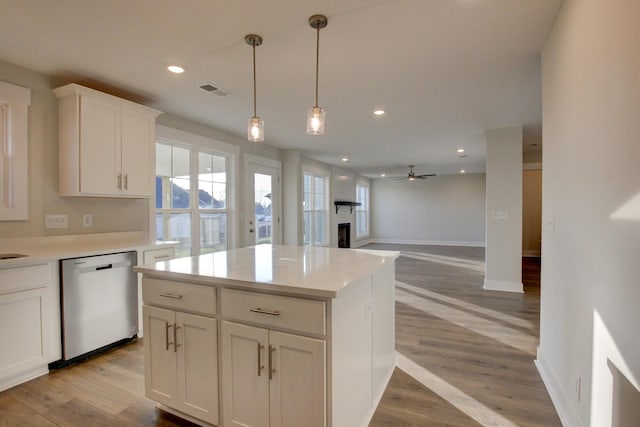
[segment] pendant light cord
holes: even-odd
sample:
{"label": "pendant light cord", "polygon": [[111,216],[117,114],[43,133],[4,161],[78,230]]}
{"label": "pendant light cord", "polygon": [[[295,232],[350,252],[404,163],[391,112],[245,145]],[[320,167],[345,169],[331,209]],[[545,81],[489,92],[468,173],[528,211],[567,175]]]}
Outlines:
{"label": "pendant light cord", "polygon": [[253,89],[254,113],[254,117],[257,117],[256,98],[256,67],[255,48],[256,46],[255,41],[255,39],[252,43],[253,53]]}
{"label": "pendant light cord", "polygon": [[316,57],[316,89],[315,96],[316,100],[315,105],[316,109],[318,106],[318,85],[319,65],[319,39],[320,25],[316,26],[317,32],[317,36]]}

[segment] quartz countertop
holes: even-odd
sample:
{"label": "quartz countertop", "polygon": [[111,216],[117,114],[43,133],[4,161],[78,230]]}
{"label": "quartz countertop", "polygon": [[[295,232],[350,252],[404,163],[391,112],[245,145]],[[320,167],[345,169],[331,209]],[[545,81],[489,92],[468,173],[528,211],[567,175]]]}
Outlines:
{"label": "quartz countertop", "polygon": [[173,280],[178,280],[204,284],[215,284],[230,285],[255,290],[281,292],[310,296],[334,298],[351,283],[374,271],[381,265],[387,262],[393,262],[400,253],[391,251],[384,251],[314,247],[268,245],[258,246],[236,249],[191,257],[179,258],[150,265],[136,266],[134,270],[150,276]]}
{"label": "quartz countertop", "polygon": [[119,233],[108,233],[59,236],[0,239],[0,254],[22,254],[26,257],[0,260],[0,269],[60,260],[64,259],[136,250],[147,250],[175,246],[178,242],[154,241],[148,241],[141,232],[123,232]]}

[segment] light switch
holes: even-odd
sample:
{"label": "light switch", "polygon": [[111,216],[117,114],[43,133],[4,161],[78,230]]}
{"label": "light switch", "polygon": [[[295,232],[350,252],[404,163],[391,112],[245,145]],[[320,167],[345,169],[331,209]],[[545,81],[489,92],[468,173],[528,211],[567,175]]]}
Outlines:
{"label": "light switch", "polygon": [[82,226],[85,227],[92,227],[93,223],[92,225],[93,219],[92,214],[83,214],[82,219]]}
{"label": "light switch", "polygon": [[493,210],[492,213],[492,219],[497,220],[507,220],[509,217],[509,212],[506,210]]}
{"label": "light switch", "polygon": [[64,214],[46,214],[45,217],[45,226],[47,229],[58,228],[68,228],[68,215]]}

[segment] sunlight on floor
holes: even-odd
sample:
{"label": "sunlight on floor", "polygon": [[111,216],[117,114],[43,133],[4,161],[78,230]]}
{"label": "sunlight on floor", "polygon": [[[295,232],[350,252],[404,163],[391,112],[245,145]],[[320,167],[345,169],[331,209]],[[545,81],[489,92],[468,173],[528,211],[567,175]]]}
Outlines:
{"label": "sunlight on floor", "polygon": [[439,396],[484,427],[493,427],[497,426],[506,427],[518,427],[518,426],[480,402],[426,369],[406,357],[400,353],[396,351],[396,366]]}
{"label": "sunlight on floor", "polygon": [[485,265],[484,261],[479,261],[441,255],[418,252],[410,252],[402,251],[401,256],[413,259],[448,265],[453,267],[457,267],[469,269],[483,273],[485,272]]}
{"label": "sunlight on floor", "polygon": [[451,305],[455,305],[463,309],[472,311],[501,321],[506,322],[518,327],[529,329],[533,327],[531,322],[523,319],[486,308],[444,295],[402,282],[396,280],[396,286],[412,292],[420,294],[432,299],[436,299],[443,302]]}
{"label": "sunlight on floor", "polygon": [[535,355],[538,342],[538,338],[523,332],[466,312],[452,308],[442,304],[406,292],[400,289],[396,289],[396,301],[433,316],[440,318],[458,326],[465,328],[485,337],[492,339],[530,355]]}

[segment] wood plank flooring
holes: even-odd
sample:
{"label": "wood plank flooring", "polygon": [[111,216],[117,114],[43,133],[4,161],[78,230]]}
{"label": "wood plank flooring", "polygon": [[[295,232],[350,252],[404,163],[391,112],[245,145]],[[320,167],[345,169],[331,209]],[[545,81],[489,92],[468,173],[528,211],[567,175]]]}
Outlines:
{"label": "wood plank flooring", "polygon": [[[552,427],[561,425],[533,363],[539,334],[539,263],[534,259],[527,259],[523,267],[525,295],[482,291],[484,252],[482,248],[386,245],[376,244],[366,248],[400,250],[404,252],[397,262],[396,333],[397,367],[370,426],[539,426]],[[157,409],[154,403],[144,397],[142,341],[139,340],[69,368],[62,369],[0,393],[0,426],[190,426],[194,425]]]}

